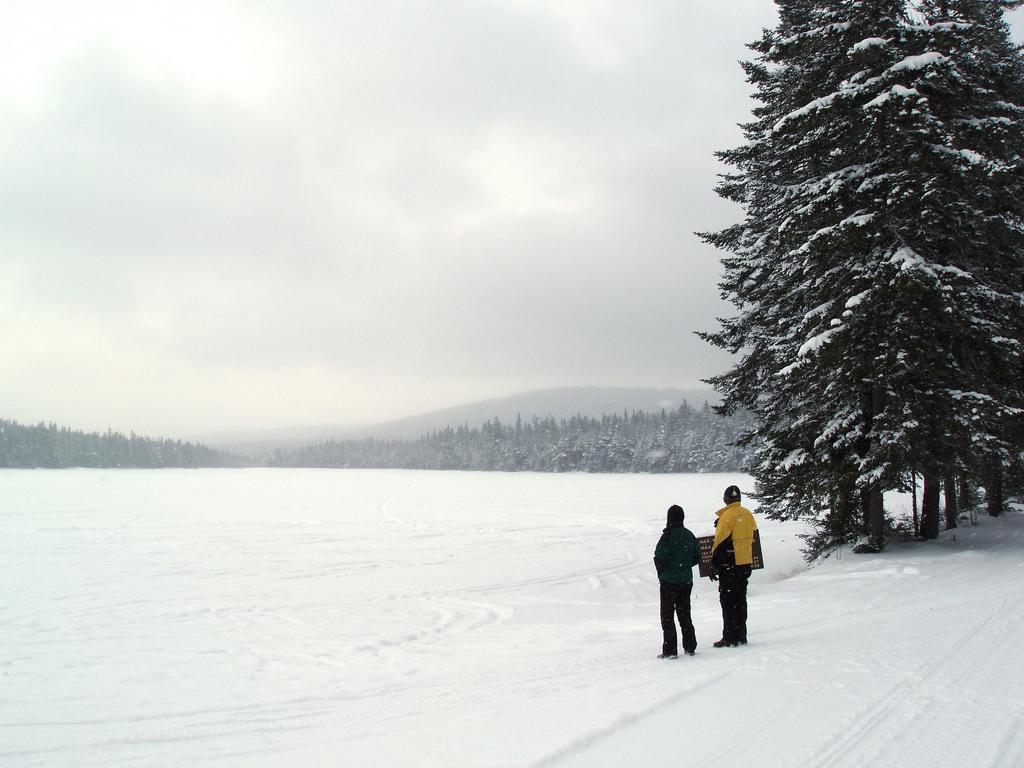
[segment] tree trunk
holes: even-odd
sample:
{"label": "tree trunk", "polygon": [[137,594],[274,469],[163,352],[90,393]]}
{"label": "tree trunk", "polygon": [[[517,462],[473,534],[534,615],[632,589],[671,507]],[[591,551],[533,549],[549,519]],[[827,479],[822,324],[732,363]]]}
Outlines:
{"label": "tree trunk", "polygon": [[851,534],[855,535],[858,529],[856,496],[853,482],[848,478],[844,477],[836,482],[837,484],[832,511],[831,523],[829,532],[835,542],[846,541]]}
{"label": "tree trunk", "polygon": [[990,465],[986,490],[987,511],[989,516],[997,517],[1002,514],[1004,505],[1003,494],[1003,476],[1001,460],[997,457],[992,460]]}
{"label": "tree trunk", "polygon": [[957,527],[958,509],[955,476],[948,471],[943,478],[944,492],[945,530],[955,529]]}
{"label": "tree trunk", "polygon": [[881,485],[876,483],[868,490],[869,500],[869,543],[879,550],[885,547],[885,524],[884,517],[883,496]]}
{"label": "tree trunk", "polygon": [[[870,486],[861,489],[862,533],[867,535],[870,546],[879,552],[885,545],[885,526],[883,502],[883,494],[881,482],[876,480]],[[876,385],[861,391],[861,406],[864,423],[864,433],[866,437],[864,448],[865,453],[873,438],[873,422],[884,406],[884,390]]]}
{"label": "tree trunk", "polygon": [[[863,460],[867,455],[870,449],[872,427],[874,415],[872,389],[863,387],[860,392],[860,404],[863,421],[863,432],[859,441],[858,452],[859,458]],[[860,534],[866,536],[870,536],[870,505],[869,488],[859,487],[860,513]]]}
{"label": "tree trunk", "polygon": [[920,525],[918,501],[917,476],[916,471],[912,471],[911,477],[912,483],[912,502],[913,524],[913,531],[915,539],[920,536]]}
{"label": "tree trunk", "polygon": [[[869,490],[869,542],[881,550],[885,544],[885,526],[883,500],[883,490],[880,482],[875,482]],[[883,411],[885,393],[881,387],[876,385],[871,389],[871,403],[872,419]]]}
{"label": "tree trunk", "polygon": [[859,533],[864,536],[870,535],[870,489],[862,488],[859,494],[860,509],[859,522]]}
{"label": "tree trunk", "polygon": [[970,486],[968,477],[966,473],[961,473],[959,477],[959,494],[958,507],[960,511],[967,511],[972,507]]}
{"label": "tree trunk", "polygon": [[923,485],[921,521],[921,535],[926,539],[934,539],[938,537],[939,529],[939,513],[940,481],[937,473],[932,470],[925,470],[923,474],[924,481]]}

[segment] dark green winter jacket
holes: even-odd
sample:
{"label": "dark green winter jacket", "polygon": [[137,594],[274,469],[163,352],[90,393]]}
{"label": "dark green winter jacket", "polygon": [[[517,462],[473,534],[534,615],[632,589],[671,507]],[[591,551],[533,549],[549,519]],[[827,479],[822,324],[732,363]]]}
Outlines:
{"label": "dark green winter jacket", "polygon": [[693,533],[678,522],[665,528],[655,550],[654,559],[660,582],[679,584],[692,583],[692,568],[700,562],[700,552],[699,545]]}

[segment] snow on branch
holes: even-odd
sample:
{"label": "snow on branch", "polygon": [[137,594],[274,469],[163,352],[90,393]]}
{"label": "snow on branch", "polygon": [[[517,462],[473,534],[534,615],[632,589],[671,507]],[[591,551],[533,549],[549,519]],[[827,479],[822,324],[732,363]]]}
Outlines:
{"label": "snow on branch", "polygon": [[807,252],[810,247],[817,241],[847,227],[863,227],[876,217],[874,213],[869,213],[865,214],[859,213],[847,217],[836,224],[828,227],[821,228],[811,235],[803,245],[791,252],[793,254],[798,254]]}
{"label": "snow on branch", "polygon": [[845,309],[850,310],[858,306],[872,293],[872,289],[868,289],[859,294],[856,295],[847,300],[845,304]]}
{"label": "snow on branch", "polygon": [[[870,487],[880,482],[885,477],[886,468],[882,466],[877,466],[869,469],[858,476],[855,482],[860,487]],[[859,462],[864,465],[867,462]]]}
{"label": "snow on branch", "polygon": [[794,449],[780,464],[781,469],[787,471],[794,467],[807,462],[810,457],[808,453],[801,449]]}
{"label": "snow on branch", "polygon": [[793,363],[780,369],[776,374],[777,377],[783,378],[799,368],[805,363],[805,360],[801,359]]}
{"label": "snow on branch", "polygon": [[841,324],[840,326],[828,329],[805,341],[798,350],[798,357],[806,357],[813,353],[818,351],[830,342],[833,337],[844,328]]}
{"label": "snow on branch", "polygon": [[[950,62],[948,57],[938,52],[932,51],[921,54],[909,56],[889,67],[883,74],[856,85],[848,83],[835,92],[814,100],[782,117],[773,127],[773,133],[779,132],[788,122],[824,109],[830,108],[837,98],[857,94],[880,83],[886,76],[903,71],[915,71]],[[864,105],[864,108],[879,106],[893,96],[904,98],[914,96],[920,98],[921,94],[915,89],[895,83],[888,91],[881,94]]]}
{"label": "snow on branch", "polygon": [[1016,407],[1007,405],[1001,401],[986,394],[977,392],[967,392],[959,390],[947,389],[945,391],[946,395],[955,400],[964,401],[974,403],[974,408],[987,406],[997,408],[1000,413],[1009,416],[1016,416],[1024,414],[1024,410]]}
{"label": "snow on branch", "polygon": [[961,400],[974,401],[980,404],[998,404],[990,395],[977,392],[969,392],[958,390],[947,389],[946,394],[954,400]]}
{"label": "snow on branch", "polygon": [[879,37],[871,37],[860,41],[852,46],[850,49],[851,52],[860,52],[874,47],[888,46],[893,40]]}
{"label": "snow on branch", "polygon": [[895,84],[889,89],[863,105],[864,110],[880,106],[893,97],[905,98],[918,97],[922,95],[914,88],[908,88],[899,84]]}
{"label": "snow on branch", "polygon": [[824,316],[828,314],[834,302],[832,300],[827,302],[823,303],[807,312],[804,316],[805,321]]}
{"label": "snow on branch", "polygon": [[996,108],[1002,109],[1013,112],[1024,112],[1024,107],[1019,106],[1019,105],[1004,101],[999,101],[995,103]]}
{"label": "snow on branch", "polygon": [[997,168],[1002,166],[992,162],[976,151],[968,149],[958,149],[936,144],[928,144],[929,148],[937,153],[961,158],[967,161],[971,165],[984,167]]}
{"label": "snow on branch", "polygon": [[913,269],[918,269],[933,277],[937,277],[935,271],[929,263],[919,254],[914,250],[908,246],[904,246],[897,249],[891,257],[889,262],[900,265],[901,270],[906,271]]}
{"label": "snow on branch", "polygon": [[1015,122],[1008,117],[994,116],[979,118],[963,118],[953,121],[957,124],[980,128],[990,125],[1012,126]]}
{"label": "snow on branch", "polygon": [[1021,347],[1023,343],[1019,340],[1002,336],[994,336],[991,340],[995,343],[1015,347]]}
{"label": "snow on branch", "polygon": [[[862,184],[879,177],[871,177],[867,175],[874,170],[875,163],[852,165],[826,174],[821,178],[785,186],[786,191],[792,196],[799,196],[814,195],[819,197],[795,212],[802,215],[811,211],[814,203],[825,199],[840,189],[843,184],[861,179],[865,179]],[[788,217],[779,228],[780,232],[792,222],[792,217]]]}
{"label": "snow on branch", "polygon": [[820,433],[814,442],[814,448],[819,449],[829,446],[834,447],[838,447],[837,442],[835,438],[849,432],[859,418],[859,414],[852,413],[838,415],[822,428]]}
{"label": "snow on branch", "polygon": [[779,120],[773,127],[773,133],[777,133],[790,121],[795,120],[823,109],[829,108],[838,97],[844,94],[844,91],[838,91],[824,97],[820,97],[797,109],[791,112]]}
{"label": "snow on branch", "polygon": [[950,61],[948,57],[938,52],[932,51],[921,54],[909,56],[891,66],[886,73],[888,73],[911,70],[918,70],[939,64],[946,63]]}
{"label": "snow on branch", "polygon": [[837,22],[805,31],[789,37],[779,40],[778,45],[789,45],[797,42],[833,32],[844,32],[849,30],[853,26],[852,22]]}
{"label": "snow on branch", "polygon": [[932,24],[918,24],[908,25],[907,29],[911,31],[925,33],[934,31],[945,32],[957,30],[962,31],[970,30],[974,25],[972,23],[948,21],[950,22],[939,22]]}

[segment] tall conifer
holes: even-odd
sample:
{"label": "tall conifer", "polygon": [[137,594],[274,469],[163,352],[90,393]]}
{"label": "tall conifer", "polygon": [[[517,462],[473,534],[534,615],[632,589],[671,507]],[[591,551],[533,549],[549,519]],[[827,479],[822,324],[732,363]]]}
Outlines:
{"label": "tall conifer", "polygon": [[759,55],[744,67],[760,101],[742,147],[719,155],[737,171],[725,177],[718,193],[745,206],[743,223],[704,238],[726,251],[722,290],[739,311],[707,340],[740,355],[732,371],[711,380],[724,395],[723,410],[751,409],[761,420],[748,437],[758,450],[754,471],[763,509],[775,517],[815,516],[832,541],[863,531],[876,548],[883,545],[882,492],[905,484],[914,465],[931,479],[977,466],[981,457],[1008,459],[1020,420],[1021,275],[1024,250],[1020,58],[999,15],[1006,3],[959,0],[911,11],[901,0],[851,0],[835,3],[780,3],[780,24],[751,47]]}

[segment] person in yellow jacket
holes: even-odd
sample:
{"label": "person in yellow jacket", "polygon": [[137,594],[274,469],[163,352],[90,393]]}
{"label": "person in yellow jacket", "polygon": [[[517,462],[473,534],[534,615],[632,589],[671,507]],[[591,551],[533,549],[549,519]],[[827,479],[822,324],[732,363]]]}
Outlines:
{"label": "person in yellow jacket", "polygon": [[712,645],[717,648],[747,644],[747,585],[751,573],[753,540],[757,525],[750,510],[742,506],[740,489],[733,484],[725,489],[723,500],[726,506],[717,511],[716,531],[712,549],[712,581],[718,581],[723,620],[723,637]]}

